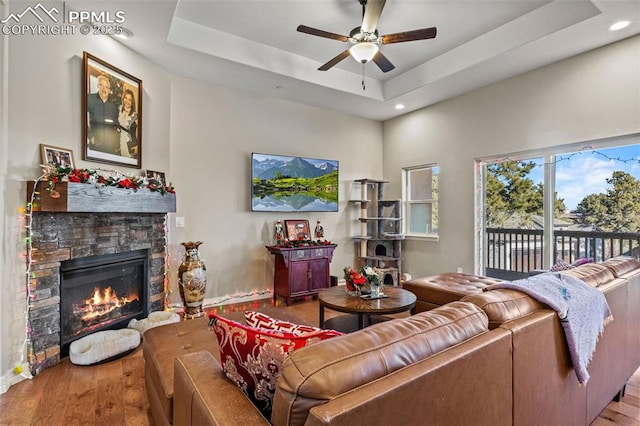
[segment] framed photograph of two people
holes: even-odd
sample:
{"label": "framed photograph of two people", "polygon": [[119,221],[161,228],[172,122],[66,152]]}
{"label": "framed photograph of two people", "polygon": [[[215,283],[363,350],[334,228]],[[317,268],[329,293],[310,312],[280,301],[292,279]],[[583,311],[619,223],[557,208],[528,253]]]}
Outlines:
{"label": "framed photograph of two people", "polygon": [[142,120],[142,81],[96,57],[83,51],[83,87],[82,110],[83,129],[82,158],[86,160],[136,168],[141,168],[142,161],[141,138]]}

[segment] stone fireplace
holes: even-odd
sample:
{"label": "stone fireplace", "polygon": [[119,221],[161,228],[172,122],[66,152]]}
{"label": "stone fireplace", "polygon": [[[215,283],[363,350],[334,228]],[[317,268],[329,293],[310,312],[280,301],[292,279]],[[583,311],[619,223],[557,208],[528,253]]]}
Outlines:
{"label": "stone fireplace", "polygon": [[[125,328],[131,317],[141,317],[149,312],[162,310],[164,306],[164,286],[166,239],[165,223],[166,213],[83,213],[61,212],[33,212],[32,216],[31,241],[32,245],[29,290],[30,298],[27,327],[28,359],[32,374],[37,374],[49,366],[57,364],[70,340],[62,336],[61,323],[61,303],[62,299],[61,278],[68,261],[84,259],[91,263],[96,256],[109,255],[117,256],[127,253],[144,253],[144,275],[141,279],[143,286],[143,305],[134,313],[126,312],[118,325]],[[68,293],[64,293],[64,300],[68,298]]]}
{"label": "stone fireplace", "polygon": [[[125,327],[131,318],[147,316],[149,312],[164,310],[166,249],[167,239],[165,222],[167,212],[175,212],[175,194],[162,195],[142,190],[135,193],[129,190],[106,188],[98,188],[85,184],[68,184],[68,188],[59,184],[63,193],[62,200],[48,200],[46,195],[39,195],[34,201],[34,210],[31,214],[29,283],[28,288],[29,306],[27,316],[27,357],[32,375],[36,375],[48,367],[60,363],[60,358],[66,355],[64,347],[73,339],[64,335],[61,324],[61,311],[70,308],[61,302],[69,297],[69,292],[61,288],[62,275],[75,268],[74,263],[80,259],[80,264],[92,264],[98,256],[107,256],[107,263],[116,258],[132,256],[142,257],[141,266],[134,266],[127,281],[144,274],[137,302],[120,312],[121,317],[117,323],[118,328]],[[107,272],[107,276],[94,276],[98,282],[105,283],[114,278],[114,273]],[[124,285],[116,292],[129,292]],[[78,296],[75,305],[82,304],[82,297]],[[28,203],[32,195],[29,186],[27,197]],[[88,291],[93,294],[96,289],[92,288]],[[91,324],[88,331],[94,331]],[[46,203],[56,203],[52,207]],[[117,191],[124,191],[121,196]]]}

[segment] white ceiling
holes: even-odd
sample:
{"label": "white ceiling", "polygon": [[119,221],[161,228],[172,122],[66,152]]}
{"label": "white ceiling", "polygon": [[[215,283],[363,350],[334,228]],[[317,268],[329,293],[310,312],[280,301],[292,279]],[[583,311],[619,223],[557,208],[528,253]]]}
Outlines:
{"label": "white ceiling", "polygon": [[[126,11],[125,26],[135,34],[123,43],[172,73],[217,84],[378,120],[384,120],[545,65],[640,33],[640,1],[580,0],[533,1],[525,0],[488,1],[484,0],[387,0],[378,25],[380,35],[435,26],[438,31],[436,38],[381,46],[381,51],[397,68],[384,75],[373,62],[364,66],[366,91],[361,85],[363,67],[349,57],[328,71],[317,71],[318,67],[350,46],[346,43],[296,32],[299,24],[345,35],[361,24],[362,10],[357,0],[183,0],[127,1],[100,2],[101,8]],[[633,21],[628,28],[615,32],[608,31],[610,24],[623,19]],[[407,107],[399,112],[393,106],[401,101]],[[84,2],[67,1],[71,8]]]}

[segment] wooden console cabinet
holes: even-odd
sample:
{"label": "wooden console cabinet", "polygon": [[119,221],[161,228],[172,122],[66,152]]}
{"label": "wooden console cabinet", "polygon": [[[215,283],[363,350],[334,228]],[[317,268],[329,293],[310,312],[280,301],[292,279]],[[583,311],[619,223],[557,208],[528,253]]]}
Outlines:
{"label": "wooden console cabinet", "polygon": [[272,246],[266,246],[267,250],[275,256],[274,281],[274,301],[278,295],[284,298],[288,306],[292,299],[316,294],[323,289],[330,287],[330,264],[336,245],[323,245],[315,246],[288,248]]}

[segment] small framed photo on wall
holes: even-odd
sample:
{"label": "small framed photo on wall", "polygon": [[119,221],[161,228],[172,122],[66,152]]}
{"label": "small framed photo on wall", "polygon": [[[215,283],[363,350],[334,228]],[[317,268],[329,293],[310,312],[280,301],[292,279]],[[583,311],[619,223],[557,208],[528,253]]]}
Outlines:
{"label": "small framed photo on wall", "polygon": [[86,160],[136,168],[141,168],[142,160],[142,81],[96,57],[84,51],[83,56],[82,139],[82,158]]}
{"label": "small framed photo on wall", "polygon": [[41,154],[41,164],[57,167],[71,168],[75,168],[75,164],[74,160],[73,151],[69,149],[42,144],[40,144]]}

